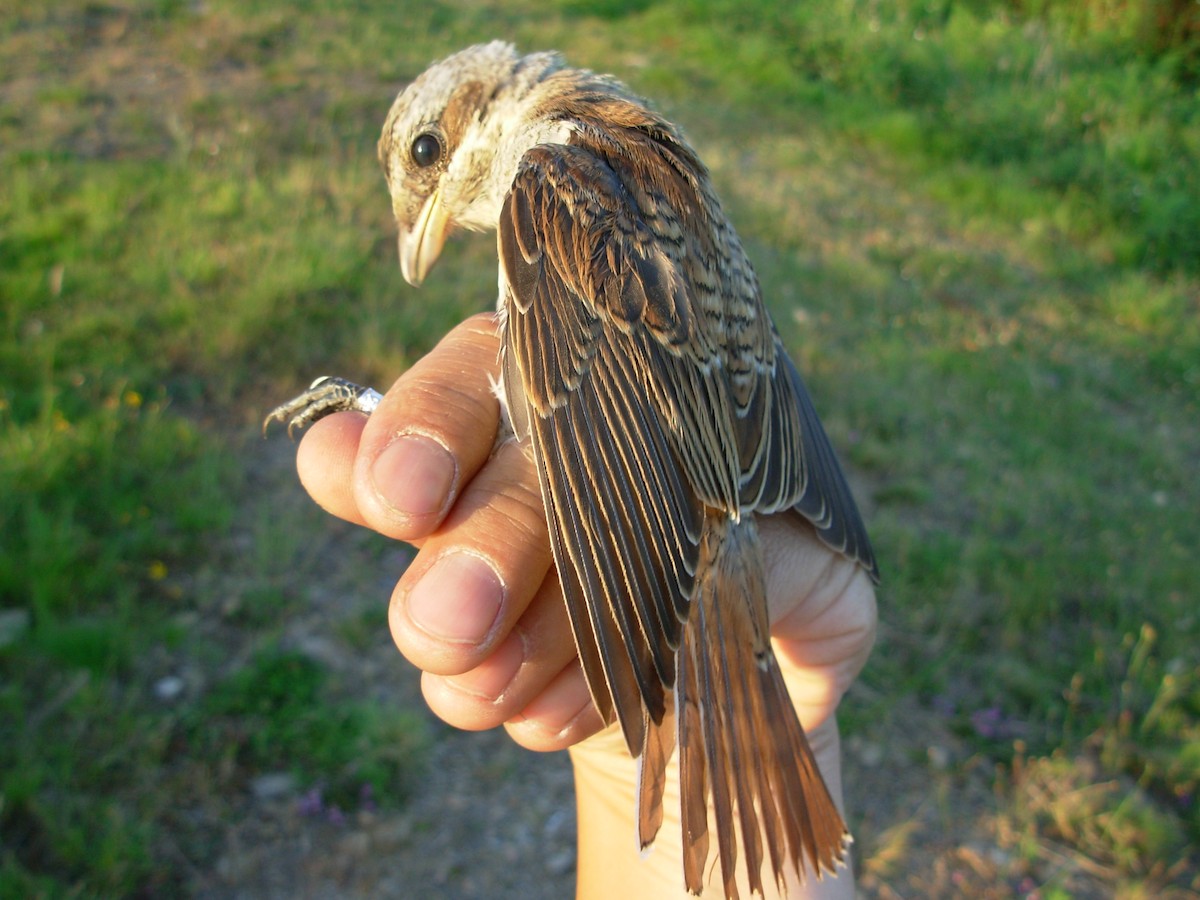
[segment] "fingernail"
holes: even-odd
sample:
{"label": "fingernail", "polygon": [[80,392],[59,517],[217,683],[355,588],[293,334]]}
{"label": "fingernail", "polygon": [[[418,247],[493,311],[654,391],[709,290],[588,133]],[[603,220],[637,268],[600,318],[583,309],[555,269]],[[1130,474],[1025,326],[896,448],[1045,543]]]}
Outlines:
{"label": "fingernail", "polygon": [[406,607],[410,620],[420,629],[436,639],[453,643],[480,643],[487,637],[496,621],[503,603],[504,587],[498,575],[487,561],[470,553],[456,552],[442,557],[419,579],[408,595]]}
{"label": "fingernail", "polygon": [[432,439],[418,434],[409,434],[398,438],[386,447],[376,459],[371,470],[371,477],[376,492],[383,502],[401,515],[414,518],[435,515],[444,509],[454,482],[456,471],[454,459],[444,446]]}

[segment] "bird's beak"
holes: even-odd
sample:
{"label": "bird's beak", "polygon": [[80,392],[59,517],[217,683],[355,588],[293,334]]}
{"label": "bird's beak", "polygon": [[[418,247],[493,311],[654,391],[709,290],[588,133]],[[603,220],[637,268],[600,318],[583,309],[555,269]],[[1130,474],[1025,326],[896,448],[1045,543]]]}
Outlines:
{"label": "bird's beak", "polygon": [[435,190],[424,203],[412,227],[407,230],[401,225],[398,242],[401,267],[404,278],[413,286],[419,286],[439,256],[447,235],[448,218],[444,207],[440,200],[440,191]]}

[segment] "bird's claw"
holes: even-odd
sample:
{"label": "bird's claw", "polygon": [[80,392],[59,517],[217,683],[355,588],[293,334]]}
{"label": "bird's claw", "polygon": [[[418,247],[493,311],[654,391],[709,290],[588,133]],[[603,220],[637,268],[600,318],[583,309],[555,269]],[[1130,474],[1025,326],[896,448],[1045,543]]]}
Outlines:
{"label": "bird's claw", "polygon": [[264,437],[273,422],[287,422],[288,437],[294,439],[294,432],[334,412],[353,410],[370,414],[378,405],[383,395],[369,387],[362,386],[342,378],[331,376],[322,376],[314,381],[306,391],[273,409],[264,420],[263,427]]}

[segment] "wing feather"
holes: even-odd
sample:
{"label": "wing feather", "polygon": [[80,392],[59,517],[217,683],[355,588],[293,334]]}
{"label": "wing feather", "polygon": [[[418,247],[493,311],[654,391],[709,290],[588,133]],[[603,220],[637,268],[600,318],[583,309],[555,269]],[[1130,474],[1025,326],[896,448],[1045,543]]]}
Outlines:
{"label": "wing feather", "polygon": [[879,579],[879,569],[870,541],[838,459],[820,421],[800,374],[788,356],[781,352],[776,384],[793,402],[785,404],[798,412],[798,437],[801,452],[788,454],[796,470],[787,482],[790,489],[770,499],[776,502],[764,504],[764,510],[792,509],[811,521],[821,538],[827,545],[862,565],[877,583]]}
{"label": "wing feather", "polygon": [[[675,682],[674,658],[695,575],[703,507],[688,483],[675,450],[670,423],[630,373],[631,332],[636,333],[635,308],[649,305],[644,290],[622,286],[635,278],[623,252],[606,253],[600,231],[582,229],[581,222],[594,222],[618,204],[594,159],[586,152],[542,149],[531,152],[501,215],[500,250],[508,292],[525,291],[511,302],[503,348],[516,363],[504,366],[506,397],[528,403],[530,430],[551,525],[556,563],[579,567],[579,578],[565,588],[572,605],[587,612],[572,618],[577,644],[598,646],[583,663],[593,695],[607,694],[634,756],[643,751],[645,713],[656,724],[666,715],[666,689]],[[600,189],[580,194],[579,179],[591,178]],[[653,340],[641,344],[642,351],[662,352]],[[581,196],[600,197],[599,204],[586,205]]]}
{"label": "wing feather", "polygon": [[[582,129],[566,145],[539,145],[526,153],[500,215],[499,245],[508,313],[503,336],[505,395],[526,409],[512,416],[532,437],[559,570],[574,568],[576,575],[563,581],[584,671],[601,713],[620,719],[632,754],[642,753],[648,723],[661,723],[676,675],[674,657],[693,596],[706,508],[732,516],[792,509],[811,520],[827,543],[874,570],[874,559],[843,476],[799,376],[784,351],[759,301],[757,284],[707,185],[670,153],[657,153],[646,135],[632,137],[634,152],[615,153],[610,136]],[[698,659],[692,689],[716,676]],[[709,784],[715,799],[735,786]]]}
{"label": "wing feather", "polygon": [[[607,722],[615,712],[630,746],[640,746],[644,738],[642,707],[644,700],[638,688],[642,681],[633,670],[633,659],[621,651],[625,643],[606,600],[608,596],[603,573],[600,568],[593,507],[582,507],[575,499],[578,483],[572,484],[572,473],[585,471],[567,434],[556,435],[544,426],[546,420],[534,417],[532,436],[536,447],[540,481],[549,519],[555,525],[550,529],[552,550],[559,570],[568,611],[588,686],[598,709]],[[547,460],[559,459],[559,464],[549,465]]]}
{"label": "wing feather", "polygon": [[[605,416],[600,407],[601,394],[597,389],[606,380],[597,371],[587,386],[579,391],[581,402],[564,413],[565,418],[574,415],[582,429],[572,429],[584,451],[582,455],[592,467],[580,489],[592,495],[599,528],[593,537],[601,559],[610,566],[605,585],[609,610],[617,620],[628,655],[639,661],[648,652],[653,660],[656,672],[634,666],[643,699],[656,698],[650,710],[653,720],[660,721],[663,713],[662,686],[674,683],[673,648],[665,630],[669,623],[659,618],[648,601],[667,587],[654,567],[646,519],[641,513],[641,504],[633,498],[630,478],[612,476],[630,472],[617,447],[635,437],[621,429],[622,423]],[[611,602],[611,598],[623,598],[625,602]]]}

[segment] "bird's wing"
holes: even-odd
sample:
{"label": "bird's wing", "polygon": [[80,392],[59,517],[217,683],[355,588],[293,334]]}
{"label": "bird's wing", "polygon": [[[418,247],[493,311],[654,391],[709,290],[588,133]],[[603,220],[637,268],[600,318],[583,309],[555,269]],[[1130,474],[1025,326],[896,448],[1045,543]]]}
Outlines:
{"label": "bird's wing", "polygon": [[[524,401],[556,558],[587,680],[600,711],[607,716],[614,707],[634,756],[642,751],[646,715],[659,722],[665,711],[665,689],[674,683],[674,657],[694,583],[704,508],[679,459],[671,421],[645,386],[649,379],[673,377],[663,367],[671,340],[687,342],[687,299],[647,237],[634,233],[640,224],[612,171],[592,153],[574,146],[537,147],[526,156],[499,218],[499,247],[509,297],[505,341],[505,388],[511,409]],[[519,434],[522,413],[513,414]]]}
{"label": "bird's wing", "polygon": [[541,145],[526,153],[500,214],[499,244],[507,313],[504,331],[504,387],[518,435],[532,439],[557,564],[587,680],[602,715],[617,714],[633,755],[641,753],[647,718],[660,722],[675,675],[675,654],[694,587],[705,509],[732,515],[800,506],[838,523],[850,498],[821,483],[826,467],[811,473],[806,454],[833,459],[823,434],[796,394],[804,389],[776,359],[783,356],[735,237],[690,159],[678,159],[655,148],[633,156],[606,152],[601,133],[592,144]]}
{"label": "bird's wing", "polygon": [[862,566],[875,582],[879,582],[879,568],[867,532],[836,455],[825,433],[800,374],[786,353],[780,352],[776,385],[782,385],[799,417],[799,437],[801,451],[798,455],[802,475],[795,487],[800,489],[780,497],[779,508],[789,507],[812,523],[824,543]]}
{"label": "bird's wing", "polygon": [[864,525],[840,465],[798,370],[772,329],[775,347],[770,371],[757,378],[746,405],[737,407],[737,432],[742,442],[741,500],[743,508],[766,514],[792,509],[813,525],[823,543],[864,567],[876,582],[879,577],[877,563]]}

